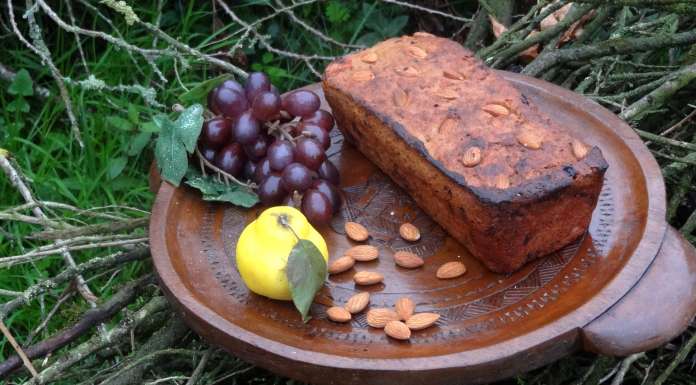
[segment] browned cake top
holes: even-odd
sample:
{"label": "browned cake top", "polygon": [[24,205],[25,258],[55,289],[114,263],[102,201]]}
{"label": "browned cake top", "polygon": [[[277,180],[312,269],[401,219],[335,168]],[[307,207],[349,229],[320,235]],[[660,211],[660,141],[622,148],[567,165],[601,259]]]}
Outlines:
{"label": "browned cake top", "polygon": [[[411,36],[389,39],[370,48],[347,56],[332,63],[326,68],[325,80],[329,85],[350,95],[366,107],[399,125],[409,134],[422,142],[429,155],[449,170],[464,176],[468,185],[505,189],[543,175],[554,169],[576,163],[588,153],[589,148],[542,114],[512,85],[486,66],[458,43],[425,33],[417,33]],[[575,170],[580,173],[590,171],[585,166]]]}

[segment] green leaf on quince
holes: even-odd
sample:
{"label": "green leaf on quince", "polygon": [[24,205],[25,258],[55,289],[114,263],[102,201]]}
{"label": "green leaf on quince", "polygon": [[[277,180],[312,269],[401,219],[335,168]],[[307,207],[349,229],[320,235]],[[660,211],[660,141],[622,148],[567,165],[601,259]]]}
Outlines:
{"label": "green leaf on quince", "polygon": [[299,239],[290,252],[285,272],[289,283],[293,302],[295,306],[302,316],[303,322],[308,322],[310,318],[309,313],[310,307],[317,293],[322,287],[327,276],[327,264],[318,248],[311,241],[304,239]]}

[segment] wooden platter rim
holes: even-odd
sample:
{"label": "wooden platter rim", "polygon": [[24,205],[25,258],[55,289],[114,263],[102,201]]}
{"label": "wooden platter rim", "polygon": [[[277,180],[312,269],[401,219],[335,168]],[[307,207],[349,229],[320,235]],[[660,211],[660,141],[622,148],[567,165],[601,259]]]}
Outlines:
{"label": "wooden platter rim", "polygon": [[[601,122],[623,141],[641,166],[649,200],[647,218],[643,237],[636,248],[636,252],[617,275],[597,294],[577,309],[531,332],[486,347],[438,356],[401,358],[357,358],[328,354],[289,346],[250,332],[221,317],[209,308],[195,301],[191,293],[180,283],[168,257],[164,228],[167,221],[167,212],[177,193],[176,187],[166,183],[162,184],[155,203],[150,228],[153,261],[162,282],[171,295],[184,311],[206,322],[223,333],[250,347],[262,350],[285,359],[317,366],[359,370],[386,371],[394,370],[392,365],[397,362],[401,365],[408,365],[409,370],[431,370],[457,368],[480,365],[510,358],[538,345],[552,342],[575,333],[601,315],[630,291],[648,269],[662,242],[667,226],[664,220],[665,204],[664,184],[657,163],[638,136],[627,124],[598,104],[572,92],[549,83],[517,74],[499,72],[513,83],[521,83],[580,107],[584,112]],[[293,352],[292,356],[288,356],[288,352]]]}

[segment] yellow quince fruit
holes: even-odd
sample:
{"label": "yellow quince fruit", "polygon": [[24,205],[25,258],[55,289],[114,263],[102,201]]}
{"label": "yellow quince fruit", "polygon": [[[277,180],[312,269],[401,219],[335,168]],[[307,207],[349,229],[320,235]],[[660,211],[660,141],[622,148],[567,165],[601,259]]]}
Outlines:
{"label": "yellow quince fruit", "polygon": [[255,220],[245,227],[238,240],[236,248],[236,263],[242,279],[251,291],[269,298],[280,300],[291,300],[292,298],[286,271],[289,254],[300,238],[312,242],[320,252],[326,262],[328,262],[328,249],[324,239],[299,210],[288,206],[275,206],[267,209]]}

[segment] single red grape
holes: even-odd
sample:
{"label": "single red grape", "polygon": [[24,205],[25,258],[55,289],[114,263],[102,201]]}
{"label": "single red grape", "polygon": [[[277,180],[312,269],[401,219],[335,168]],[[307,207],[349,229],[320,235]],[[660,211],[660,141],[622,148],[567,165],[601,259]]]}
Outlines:
{"label": "single red grape", "polygon": [[262,92],[271,90],[271,83],[269,77],[265,73],[261,72],[254,72],[249,75],[246,81],[245,86],[246,96],[249,101],[253,101],[257,95]]}
{"label": "single red grape", "polygon": [[243,168],[245,160],[245,155],[241,145],[238,143],[232,143],[219,150],[214,160],[214,164],[220,169],[233,176],[238,176],[241,172]]}
{"label": "single red grape", "polygon": [[259,197],[261,201],[264,205],[275,205],[281,202],[286,194],[286,192],[282,186],[281,181],[281,176],[277,173],[272,173],[266,178],[262,181],[259,187],[258,192]]}
{"label": "single red grape", "polygon": [[302,118],[302,122],[309,124],[314,124],[324,129],[328,132],[333,128],[335,122],[332,114],[327,111],[323,109],[319,109],[309,116]]}
{"label": "single red grape", "polygon": [[219,88],[217,92],[215,93],[214,104],[221,114],[231,118],[235,118],[248,109],[248,103],[245,95],[236,91],[226,88]]}
{"label": "single red grape", "polygon": [[294,152],[293,145],[289,142],[285,140],[277,140],[270,145],[267,151],[267,157],[269,160],[271,169],[275,171],[281,171],[288,165],[293,162],[294,156]]}
{"label": "single red grape", "polygon": [[246,94],[246,92],[244,88],[241,84],[234,80],[230,79],[228,79],[221,83],[220,87],[222,88],[226,88],[240,93],[244,95]]}
{"label": "single red grape", "polygon": [[245,145],[244,146],[245,153],[247,154],[248,158],[254,161],[258,161],[266,155],[268,146],[267,140],[263,135],[259,135],[253,143]]}
{"label": "single red grape", "polygon": [[268,158],[265,158],[257,163],[256,168],[254,175],[254,180],[258,185],[269,176],[272,172]]}
{"label": "single red grape", "polygon": [[311,91],[305,90],[299,90],[291,92],[282,99],[282,108],[294,116],[308,117],[315,113],[320,108],[320,100],[317,94]]}
{"label": "single red grape", "polygon": [[259,120],[264,121],[269,121],[280,112],[280,97],[272,92],[268,91],[264,91],[257,94],[257,95],[253,101],[251,110],[254,117]]}
{"label": "single red grape", "polygon": [[290,163],[282,172],[282,184],[286,191],[291,192],[295,191],[304,192],[312,183],[312,177],[311,172],[305,165],[298,163]]}
{"label": "single red grape", "polygon": [[335,165],[330,161],[326,159],[321,165],[317,171],[319,177],[328,181],[335,186],[340,186],[340,177],[339,172]]}
{"label": "single red grape", "polygon": [[310,138],[302,137],[296,142],[295,153],[295,159],[306,166],[310,169],[316,171],[326,159],[326,155],[323,149],[317,140]]}
{"label": "single red grape", "polygon": [[233,132],[234,137],[237,142],[245,145],[254,143],[257,139],[261,131],[259,122],[252,116],[251,111],[247,110],[240,115],[236,121],[232,132]]}
{"label": "single red grape", "polygon": [[222,117],[216,117],[204,122],[202,130],[202,137],[204,142],[212,148],[216,149],[221,147],[228,143],[232,134],[232,120]]}
{"label": "single red grape", "polygon": [[323,179],[317,179],[312,183],[311,188],[316,190],[325,195],[331,204],[333,212],[337,212],[340,207],[342,203],[342,199],[340,193],[336,187],[329,182]]}
{"label": "single red grape", "polygon": [[205,159],[209,161],[209,162],[213,162],[216,154],[216,150],[208,145],[207,143],[199,143],[199,151]]}
{"label": "single red grape", "polygon": [[222,113],[221,112],[215,103],[217,97],[217,93],[220,87],[221,86],[219,86],[209,91],[207,98],[207,106],[210,111],[215,115],[219,115]]}
{"label": "single red grape", "polygon": [[244,166],[242,174],[245,180],[254,180],[257,164],[251,161],[247,161]]}
{"label": "single red grape", "polygon": [[315,139],[321,146],[325,151],[329,148],[331,144],[329,133],[324,129],[317,125],[309,123],[303,122],[298,125],[298,130],[304,135],[311,138]]}
{"label": "single red grape", "polygon": [[317,190],[313,189],[309,189],[304,193],[301,205],[301,210],[312,225],[319,226],[324,225],[329,223],[333,214],[331,204],[326,196]]}

